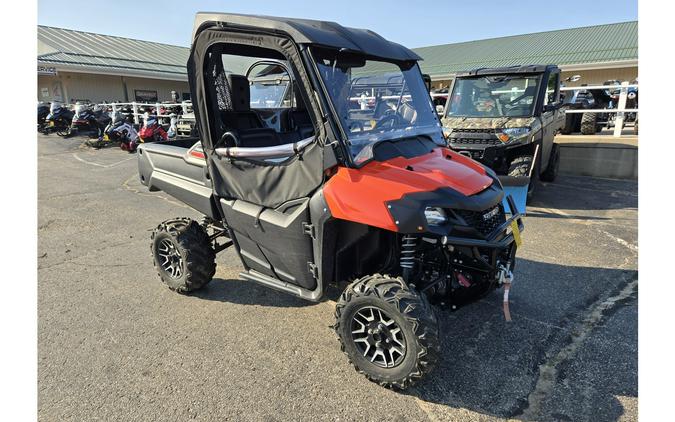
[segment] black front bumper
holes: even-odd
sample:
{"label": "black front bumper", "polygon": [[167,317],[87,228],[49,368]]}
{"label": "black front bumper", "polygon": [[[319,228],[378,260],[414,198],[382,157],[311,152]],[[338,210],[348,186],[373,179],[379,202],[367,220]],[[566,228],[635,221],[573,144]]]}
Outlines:
{"label": "black front bumper", "polygon": [[487,144],[472,144],[456,143],[450,142],[449,145],[451,149],[459,153],[467,156],[488,166],[493,167],[494,163],[499,161],[506,156],[507,146],[503,144],[499,145]]}
{"label": "black front bumper", "polygon": [[444,236],[443,243],[459,246],[473,247],[495,249],[506,249],[512,246],[515,241],[513,233],[509,230],[513,221],[517,221],[518,227],[521,232],[524,230],[524,225],[522,220],[523,214],[519,213],[511,196],[507,195],[506,199],[511,210],[517,210],[508,219],[483,239],[479,239],[453,236]]}

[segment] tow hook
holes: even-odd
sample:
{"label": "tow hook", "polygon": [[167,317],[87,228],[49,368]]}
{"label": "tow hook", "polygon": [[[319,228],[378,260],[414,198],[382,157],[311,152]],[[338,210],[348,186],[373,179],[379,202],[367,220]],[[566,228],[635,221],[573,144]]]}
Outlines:
{"label": "tow hook", "polygon": [[509,304],[509,295],[510,289],[514,279],[513,273],[510,270],[510,263],[505,266],[501,265],[498,274],[498,279],[499,285],[504,285],[503,302],[503,311],[505,319],[508,322],[512,321],[510,313]]}

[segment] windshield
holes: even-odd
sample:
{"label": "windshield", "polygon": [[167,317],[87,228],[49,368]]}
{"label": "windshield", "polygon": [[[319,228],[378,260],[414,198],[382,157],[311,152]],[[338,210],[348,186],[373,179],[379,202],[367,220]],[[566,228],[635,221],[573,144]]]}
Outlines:
{"label": "windshield", "polygon": [[359,164],[371,159],[373,146],[380,141],[405,138],[410,139],[423,135],[442,145],[442,136],[439,122],[417,65],[413,61],[406,66],[383,61],[367,59],[363,56],[324,49],[314,49],[313,53],[320,74],[339,119],[342,128],[348,139],[349,150],[355,163]]}
{"label": "windshield", "polygon": [[456,80],[448,106],[447,117],[526,117],[532,115],[538,89],[539,76],[522,76],[498,75],[473,78],[460,78]]}
{"label": "windshield", "polygon": [[50,108],[50,112],[53,113],[62,107],[62,105],[60,102],[56,101],[54,101],[53,103],[52,101]]}

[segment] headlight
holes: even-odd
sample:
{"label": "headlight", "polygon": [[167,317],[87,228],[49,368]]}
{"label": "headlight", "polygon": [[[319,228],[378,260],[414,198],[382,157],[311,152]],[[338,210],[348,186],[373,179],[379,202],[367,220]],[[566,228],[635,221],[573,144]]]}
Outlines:
{"label": "headlight", "polygon": [[453,131],[453,129],[444,127],[442,128],[443,136],[446,140],[447,139],[449,138]]}
{"label": "headlight", "polygon": [[441,225],[447,222],[447,217],[443,209],[436,207],[427,207],[424,212],[426,220],[428,225]]}
{"label": "headlight", "polygon": [[512,142],[516,142],[525,138],[530,134],[531,129],[528,127],[518,127],[516,128],[508,128],[502,129],[502,133],[498,135],[500,140],[505,143]]}

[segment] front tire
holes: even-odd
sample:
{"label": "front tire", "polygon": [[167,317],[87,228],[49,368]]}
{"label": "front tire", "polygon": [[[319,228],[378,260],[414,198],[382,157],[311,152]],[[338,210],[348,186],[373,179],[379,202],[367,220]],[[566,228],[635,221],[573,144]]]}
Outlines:
{"label": "front tire", "polygon": [[215,252],[212,246],[207,233],[197,222],[188,218],[178,218],[163,222],[154,230],[151,236],[151,248],[154,265],[162,281],[172,290],[182,293],[186,293],[197,290],[209,283],[214,276],[216,267],[215,258]]}
{"label": "front tire", "polygon": [[582,114],[580,132],[584,135],[592,135],[596,133],[598,129],[597,120],[597,113],[592,113],[588,112]]}
{"label": "front tire", "polygon": [[335,313],[336,322],[334,328],[341,344],[341,348],[357,371],[363,374],[370,380],[388,388],[406,389],[432,370],[439,354],[438,329],[438,322],[426,297],[410,289],[402,279],[378,274],[362,277],[347,287],[336,304]]}
{"label": "front tire", "polygon": [[[531,167],[532,166],[533,156],[518,156],[512,160],[507,173],[508,176],[523,177],[529,176]],[[531,177],[528,186],[528,190],[527,195],[528,199],[532,197],[535,189],[535,182],[537,175],[537,168],[532,171],[534,177]]]}

